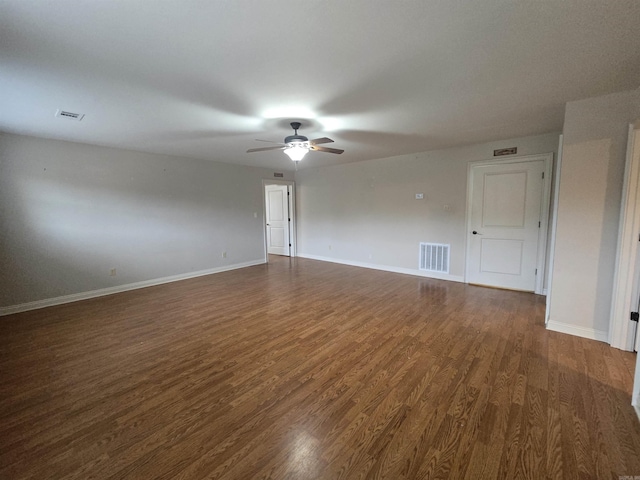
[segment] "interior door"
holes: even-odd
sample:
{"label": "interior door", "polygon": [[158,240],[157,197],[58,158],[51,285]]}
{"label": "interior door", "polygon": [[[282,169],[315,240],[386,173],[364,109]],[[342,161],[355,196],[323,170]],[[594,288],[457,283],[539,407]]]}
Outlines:
{"label": "interior door", "polygon": [[469,252],[467,270],[468,283],[525,291],[535,291],[537,270],[536,272],[543,191],[543,174],[546,163],[542,160],[472,166],[471,171],[471,213],[469,239]]}
{"label": "interior door", "polygon": [[[639,352],[640,352],[640,330],[639,325],[637,322],[635,325],[636,330],[635,335],[635,342],[634,351]],[[636,310],[636,312],[640,312],[640,302],[638,302],[638,306]]]}
{"label": "interior door", "polygon": [[290,256],[289,221],[289,212],[288,189],[288,185],[268,185],[265,187],[266,203],[266,224],[267,250],[269,254],[274,254]]}
{"label": "interior door", "polygon": [[[633,312],[640,312],[640,252],[637,254],[635,260],[634,278],[631,286],[632,290],[632,295],[630,305],[630,310]],[[631,330],[629,334],[633,340],[633,351],[640,352],[640,323],[631,321],[629,324]],[[629,321],[629,317],[625,310],[623,316],[625,317],[625,321]],[[637,238],[634,234],[634,242]]]}

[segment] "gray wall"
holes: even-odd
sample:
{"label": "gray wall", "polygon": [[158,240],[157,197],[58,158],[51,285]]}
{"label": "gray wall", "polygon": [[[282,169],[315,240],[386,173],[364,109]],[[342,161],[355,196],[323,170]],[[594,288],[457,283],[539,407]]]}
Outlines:
{"label": "gray wall", "polygon": [[[464,272],[466,227],[465,218],[468,162],[491,159],[495,148],[518,146],[518,155],[558,152],[558,133],[462,147],[337,166],[303,170],[296,173],[298,220],[298,252],[304,256],[357,264],[366,264],[380,268],[418,273],[418,250],[420,242],[451,243],[451,258],[450,279],[463,280]],[[425,199],[415,200],[415,193],[423,193]]]}
{"label": "gray wall", "polygon": [[[273,171],[251,167],[243,167],[192,159],[142,153],[75,143],[0,133],[0,307],[8,306],[187,273],[264,260],[264,242],[262,178],[273,178]],[[116,268],[117,276],[110,276],[111,268]],[[285,179],[292,179],[293,173],[285,173]]]}
{"label": "gray wall", "polygon": [[619,224],[621,200],[629,123],[640,119],[640,91],[636,90],[567,103],[564,130],[564,142],[558,204],[557,231],[551,300],[548,327],[603,340],[608,338],[609,323]]}

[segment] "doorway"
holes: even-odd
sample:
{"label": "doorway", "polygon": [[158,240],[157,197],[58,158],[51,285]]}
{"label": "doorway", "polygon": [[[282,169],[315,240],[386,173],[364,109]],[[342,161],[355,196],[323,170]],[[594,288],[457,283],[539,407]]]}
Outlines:
{"label": "doorway", "polygon": [[294,183],[287,181],[263,180],[264,202],[265,207],[264,211],[265,229],[265,256],[268,262],[269,255],[278,255],[291,257],[295,256],[296,247],[295,226],[295,194]]}
{"label": "doorway", "polygon": [[637,324],[631,321],[630,312],[637,311],[640,286],[640,245],[638,241],[640,229],[640,130],[637,124],[630,124],[628,134],[627,155],[625,167],[618,238],[616,265],[612,295],[612,301],[609,334],[609,342],[611,346],[629,351],[637,349],[638,343],[636,336]]}
{"label": "doorway", "polygon": [[[632,404],[635,409],[639,419],[640,419],[640,332],[639,323],[631,322],[630,328],[636,332],[630,334],[631,338],[635,335],[633,349],[636,353],[636,363],[633,388],[632,393]],[[635,281],[632,308],[635,307],[635,312],[640,312],[640,255],[636,255],[635,276]],[[640,188],[638,188],[638,193],[640,193]]]}
{"label": "doorway", "polygon": [[552,154],[546,154],[470,163],[468,181],[466,283],[531,292],[543,294],[543,286],[549,204]]}

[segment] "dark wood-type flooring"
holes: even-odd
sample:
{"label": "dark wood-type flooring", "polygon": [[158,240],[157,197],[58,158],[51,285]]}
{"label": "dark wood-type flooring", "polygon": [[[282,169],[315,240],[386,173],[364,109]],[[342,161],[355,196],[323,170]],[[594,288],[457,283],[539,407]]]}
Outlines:
{"label": "dark wood-type flooring", "polygon": [[630,403],[635,354],[615,350],[602,343],[544,330],[544,297],[306,260],[277,257],[263,265],[0,318],[0,478],[147,479],[421,479],[425,478],[476,479],[617,479],[621,475],[640,475],[640,424]]}

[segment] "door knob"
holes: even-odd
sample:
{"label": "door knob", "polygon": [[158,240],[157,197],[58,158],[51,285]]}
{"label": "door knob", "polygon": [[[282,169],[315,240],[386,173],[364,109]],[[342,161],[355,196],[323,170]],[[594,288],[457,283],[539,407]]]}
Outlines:
{"label": "door knob", "polygon": [[475,230],[471,232],[473,233],[471,234],[478,235],[483,235],[479,233]]}

